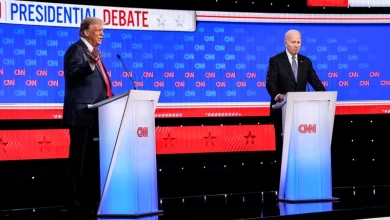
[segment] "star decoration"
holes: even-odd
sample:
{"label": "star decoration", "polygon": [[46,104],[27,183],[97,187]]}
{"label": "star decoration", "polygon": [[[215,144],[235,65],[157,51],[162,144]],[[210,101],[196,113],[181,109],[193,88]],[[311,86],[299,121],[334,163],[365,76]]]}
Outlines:
{"label": "star decoration", "polygon": [[210,141],[211,141],[211,145],[214,146],[213,138],[214,140],[216,137],[217,136],[212,136],[210,131],[208,134],[208,136],[204,137],[206,140],[205,146],[206,145],[207,146],[209,142]]}
{"label": "star decoration", "polygon": [[164,22],[165,24],[165,18],[164,20],[161,14],[157,19],[158,23],[158,26],[165,26]]}
{"label": "star decoration", "polygon": [[3,152],[6,153],[7,153],[7,151],[6,147],[8,143],[9,142],[2,137],[0,137],[0,142],[3,146]]}
{"label": "star decoration", "polygon": [[50,151],[49,144],[50,142],[51,144],[51,140],[45,136],[43,136],[43,138],[39,140],[38,141],[38,142],[41,146],[41,150],[40,150],[41,152],[46,151]]}
{"label": "star decoration", "polygon": [[183,27],[183,24],[184,20],[180,18],[180,14],[178,17],[178,18],[175,19],[176,23],[177,23],[177,27]]}
{"label": "star decoration", "polygon": [[172,134],[168,133],[167,137],[162,138],[165,140],[165,147],[168,147],[170,144],[173,148],[173,140],[177,139],[173,137],[171,137],[171,135]]}
{"label": "star decoration", "polygon": [[250,141],[254,146],[254,139],[256,136],[251,134],[251,132],[250,130],[247,136],[243,136],[247,139],[246,144],[247,146]]}

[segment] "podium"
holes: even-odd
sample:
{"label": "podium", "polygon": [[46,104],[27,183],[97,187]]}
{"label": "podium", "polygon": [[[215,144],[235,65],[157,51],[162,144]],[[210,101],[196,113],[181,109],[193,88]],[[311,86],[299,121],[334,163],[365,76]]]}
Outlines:
{"label": "podium", "polygon": [[275,109],[282,108],[283,143],[282,162],[280,176],[279,197],[279,201],[286,202],[309,202],[332,201],[339,199],[332,197],[331,152],[331,145],[336,104],[337,92],[290,92],[286,94],[284,102],[275,104],[272,108]]}
{"label": "podium", "polygon": [[131,90],[121,94],[92,105],[88,105],[88,109],[98,109],[99,125],[100,175],[100,192],[101,200],[99,206],[97,215],[101,218],[107,218],[136,217],[159,214],[163,212],[158,209],[157,178],[156,155],[155,124],[155,110],[160,95],[160,91]]}

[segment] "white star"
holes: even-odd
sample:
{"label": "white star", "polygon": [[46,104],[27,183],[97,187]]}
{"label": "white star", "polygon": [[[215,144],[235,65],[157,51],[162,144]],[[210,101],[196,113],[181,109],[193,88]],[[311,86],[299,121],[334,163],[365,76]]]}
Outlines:
{"label": "white star", "polygon": [[178,17],[178,18],[175,19],[176,23],[177,23],[177,27],[181,27],[179,26],[183,27],[183,24],[184,20],[180,18],[180,14]]}
{"label": "white star", "polygon": [[161,14],[157,19],[158,23],[158,26],[165,26],[164,22],[165,24],[165,18],[164,20]]}

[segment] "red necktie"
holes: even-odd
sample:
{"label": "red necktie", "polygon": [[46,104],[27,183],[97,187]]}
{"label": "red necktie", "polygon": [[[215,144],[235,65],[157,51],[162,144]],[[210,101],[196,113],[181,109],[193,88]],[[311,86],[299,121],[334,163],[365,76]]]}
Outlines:
{"label": "red necktie", "polygon": [[99,67],[103,74],[107,89],[107,95],[108,97],[112,97],[112,93],[110,83],[109,84],[108,76],[103,67],[101,60],[99,59],[97,63],[98,63]]}

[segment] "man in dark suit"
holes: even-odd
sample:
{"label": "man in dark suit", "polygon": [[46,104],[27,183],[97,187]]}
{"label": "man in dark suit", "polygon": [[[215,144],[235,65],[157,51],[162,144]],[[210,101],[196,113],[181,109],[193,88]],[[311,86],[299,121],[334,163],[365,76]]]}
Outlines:
{"label": "man in dark suit", "polygon": [[64,58],[65,93],[63,111],[63,121],[65,126],[69,128],[70,136],[70,146],[67,175],[68,189],[66,192],[66,204],[69,212],[73,214],[89,214],[97,210],[95,205],[99,198],[99,153],[97,144],[93,144],[93,138],[98,136],[98,117],[97,110],[92,110],[88,109],[87,105],[99,102],[112,96],[109,77],[106,70],[101,61],[102,57],[97,47],[102,43],[103,34],[103,21],[97,18],[89,17],[82,21],[79,32],[81,39],[70,46],[65,53]]}
{"label": "man in dark suit", "polygon": [[302,92],[306,91],[308,82],[316,91],[326,91],[322,83],[318,77],[309,58],[300,54],[299,53],[301,45],[301,35],[299,31],[295,30],[290,30],[285,34],[285,38],[284,42],[286,47],[286,50],[270,58],[269,63],[266,80],[266,87],[268,92],[271,97],[270,117],[273,124],[274,124],[278,170],[278,183],[279,183],[282,155],[283,140],[282,135],[282,113],[281,109],[277,110],[272,110],[272,105],[273,105],[284,100],[284,95],[288,92]]}

